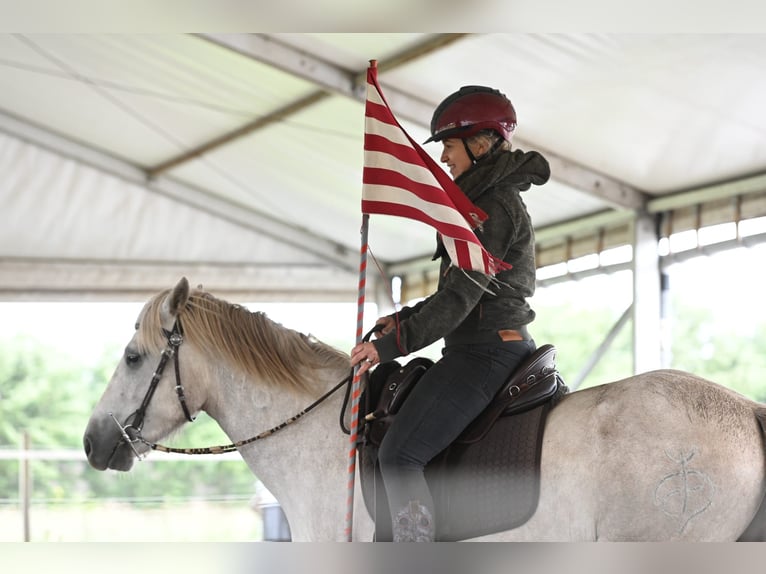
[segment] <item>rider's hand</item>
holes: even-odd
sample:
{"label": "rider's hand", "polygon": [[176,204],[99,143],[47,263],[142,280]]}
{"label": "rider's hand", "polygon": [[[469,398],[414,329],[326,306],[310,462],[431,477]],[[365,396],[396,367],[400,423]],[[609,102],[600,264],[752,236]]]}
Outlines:
{"label": "rider's hand", "polygon": [[380,318],[376,321],[376,325],[382,325],[383,327],[380,331],[376,331],[375,336],[377,338],[381,337],[386,334],[392,331],[396,327],[396,323],[394,318],[390,316],[385,316]]}
{"label": "rider's hand", "polygon": [[379,356],[375,347],[371,342],[363,342],[353,348],[351,352],[351,366],[360,365],[356,375],[361,375],[379,362]]}

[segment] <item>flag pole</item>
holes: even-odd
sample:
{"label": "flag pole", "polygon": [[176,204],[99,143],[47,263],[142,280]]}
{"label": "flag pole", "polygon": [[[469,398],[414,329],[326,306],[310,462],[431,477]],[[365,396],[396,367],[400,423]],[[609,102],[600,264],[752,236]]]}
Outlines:
{"label": "flag pole", "polygon": [[[358,433],[359,406],[361,390],[361,377],[359,373],[359,365],[354,368],[352,384],[350,422],[350,445],[348,457],[348,490],[346,524],[346,538],[350,543],[352,539],[356,462],[356,453]],[[366,277],[368,242],[369,214],[363,214],[361,232],[361,240],[357,311],[356,344],[361,343],[363,338],[363,322],[366,286]]]}
{"label": "flag pole", "polygon": [[[361,391],[361,377],[359,373],[359,365],[354,370],[352,384],[350,422],[350,440],[348,459],[348,478],[346,528],[346,540],[352,542],[355,480],[358,432],[359,406]],[[369,214],[363,212],[361,231],[361,241],[357,307],[356,344],[359,345],[363,339],[363,326],[366,285],[366,279],[368,244]],[[377,60],[369,60],[369,68],[377,70]]]}

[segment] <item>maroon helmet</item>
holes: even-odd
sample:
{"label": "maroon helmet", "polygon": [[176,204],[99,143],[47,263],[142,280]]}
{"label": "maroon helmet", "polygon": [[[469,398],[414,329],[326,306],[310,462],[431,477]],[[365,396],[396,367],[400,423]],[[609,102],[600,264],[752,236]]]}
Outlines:
{"label": "maroon helmet", "polygon": [[483,86],[464,86],[441,102],[434,112],[431,123],[431,137],[424,142],[439,141],[449,138],[459,138],[464,139],[472,136],[483,130],[492,129],[499,133],[503,139],[510,141],[516,126],[516,113],[509,99],[498,90]]}

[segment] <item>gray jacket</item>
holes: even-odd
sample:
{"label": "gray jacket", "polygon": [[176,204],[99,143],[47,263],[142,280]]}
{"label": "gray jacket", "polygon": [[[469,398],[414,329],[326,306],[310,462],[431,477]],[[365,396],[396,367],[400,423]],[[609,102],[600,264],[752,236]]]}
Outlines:
{"label": "gray jacket", "polygon": [[488,214],[488,219],[476,233],[483,246],[493,255],[512,265],[511,269],[496,274],[497,282],[479,272],[462,270],[452,265],[445,250],[438,240],[434,259],[441,258],[440,277],[436,292],[412,307],[405,307],[399,311],[399,329],[373,341],[382,363],[418,350],[442,338],[447,346],[460,343],[499,341],[498,331],[504,329],[520,329],[534,320],[535,314],[526,301],[534,293],[536,277],[534,230],[520,192],[528,190],[533,185],[542,185],[549,179],[550,169],[547,161],[539,152],[501,151],[486,159],[481,160],[454,180],[472,202]]}

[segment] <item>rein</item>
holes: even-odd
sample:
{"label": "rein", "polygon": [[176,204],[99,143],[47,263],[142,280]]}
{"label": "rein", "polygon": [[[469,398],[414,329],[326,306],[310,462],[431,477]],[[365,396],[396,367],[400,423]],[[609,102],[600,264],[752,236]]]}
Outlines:
{"label": "rein", "polygon": [[335,392],[350,381],[351,376],[345,378],[321,397],[297,414],[276,426],[250,438],[226,445],[194,448],[178,448],[168,447],[160,444],[148,442],[139,435],[138,439],[152,449],[163,452],[194,455],[201,454],[222,454],[235,451],[240,447],[267,437],[295,422],[301,418],[329,397]]}
{"label": "rein", "polygon": [[[350,383],[352,379],[352,374],[343,379],[335,386],[311,404],[297,414],[274,427],[250,438],[226,445],[192,448],[176,448],[150,442],[143,438],[141,433],[146,411],[159,383],[168,360],[172,356],[174,361],[177,395],[185,416],[189,422],[194,422],[195,418],[191,416],[186,400],[180,376],[179,363],[179,352],[180,346],[183,342],[183,331],[180,323],[177,318],[171,331],[163,330],[168,342],[168,346],[163,351],[158,365],[153,375],[148,389],[140,406],[135,412],[135,417],[130,424],[122,425],[111,412],[109,415],[119,427],[123,442],[129,444],[134,453],[139,460],[143,460],[143,456],[135,449],[134,443],[141,442],[154,450],[170,453],[195,455],[202,454],[222,454],[235,451],[240,447],[267,437],[297,421],[324,401],[344,385]],[[341,428],[347,435],[348,432],[343,424],[343,413],[349,397],[350,386],[348,386],[344,402],[344,406],[341,410]]]}

